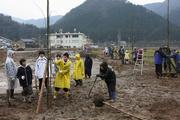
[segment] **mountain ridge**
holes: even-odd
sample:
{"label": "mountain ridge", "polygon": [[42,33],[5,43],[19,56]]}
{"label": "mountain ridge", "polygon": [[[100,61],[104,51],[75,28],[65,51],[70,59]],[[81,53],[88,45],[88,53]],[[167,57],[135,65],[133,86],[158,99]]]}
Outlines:
{"label": "mountain ridge", "polygon": [[[13,20],[17,22],[26,24],[30,24],[34,25],[39,28],[45,28],[45,22],[46,24],[45,20],[46,18],[31,19],[29,19],[25,20],[20,18],[12,17]],[[54,23],[56,22],[64,16],[61,15],[57,15],[55,16],[51,16],[50,19],[50,25],[56,24]]]}
{"label": "mountain ridge", "polygon": [[[160,16],[149,10],[148,10],[142,6],[138,5],[135,5],[125,0],[88,0],[84,2],[84,3],[77,7],[73,9],[62,18],[61,20],[57,21],[53,27],[54,31],[59,31],[57,30],[61,28],[66,32],[72,32],[75,27],[79,31],[83,32],[90,37],[96,42],[99,41],[103,42],[112,41],[117,41],[117,35],[120,31],[122,39],[122,40],[129,41],[129,39],[133,39],[136,41],[143,40],[141,41],[156,40],[165,40],[166,38],[166,22],[163,17]],[[172,39],[180,38],[178,34],[179,28],[173,25],[172,26]]]}

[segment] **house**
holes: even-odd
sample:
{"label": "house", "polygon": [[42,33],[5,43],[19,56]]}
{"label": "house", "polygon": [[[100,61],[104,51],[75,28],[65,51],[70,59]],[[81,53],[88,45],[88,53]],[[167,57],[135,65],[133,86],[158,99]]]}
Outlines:
{"label": "house", "polygon": [[59,33],[53,33],[49,35],[49,38],[51,45],[52,48],[83,48],[86,43],[87,43],[87,39],[88,39],[86,35],[85,34],[80,32],[76,32],[76,31],[75,29],[73,33],[67,32],[68,33],[63,33],[61,29]]}
{"label": "house", "polygon": [[20,41],[24,42],[26,48],[32,48],[36,46],[36,43],[34,39],[21,39]]}

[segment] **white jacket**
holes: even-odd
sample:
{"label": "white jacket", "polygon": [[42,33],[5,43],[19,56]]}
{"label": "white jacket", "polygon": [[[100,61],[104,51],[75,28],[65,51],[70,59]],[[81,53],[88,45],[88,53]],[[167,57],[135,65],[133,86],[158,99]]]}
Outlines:
{"label": "white jacket", "polygon": [[40,57],[36,60],[35,69],[35,75],[38,79],[42,79],[43,78],[46,67],[47,61],[46,57]]}

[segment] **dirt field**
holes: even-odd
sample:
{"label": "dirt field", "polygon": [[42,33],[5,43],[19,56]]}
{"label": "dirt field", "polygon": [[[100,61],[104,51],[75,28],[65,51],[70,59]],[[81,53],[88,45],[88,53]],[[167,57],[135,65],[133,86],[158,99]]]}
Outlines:
{"label": "dirt field", "polygon": [[[118,65],[118,61],[107,61],[110,63],[117,69],[118,67],[117,78],[117,88],[118,98],[116,103],[112,103],[112,106],[132,114],[135,116],[139,116],[145,120],[180,120],[180,78],[170,78],[156,79],[154,72],[154,67],[151,65],[145,65],[144,68],[145,68],[142,77],[138,72],[136,76],[132,74],[133,69],[133,65]],[[12,101],[13,105],[14,106],[8,107],[6,103],[5,95],[0,95],[0,120],[139,120],[136,118],[128,115],[118,111],[106,105],[98,108],[94,106],[93,101],[94,95],[100,94],[106,98],[108,96],[106,86],[103,81],[98,81],[96,85],[91,94],[91,98],[87,98],[87,95],[91,86],[92,86],[95,75],[98,73],[99,69],[100,60],[94,59],[93,74],[93,78],[85,80],[82,88],[74,88],[74,81],[72,81],[72,88],[71,92],[72,94],[69,100],[65,99],[63,95],[59,96],[57,100],[53,100],[51,94],[50,97],[49,106],[47,110],[46,101],[46,96],[44,95],[42,108],[42,114],[37,114],[35,113],[37,105],[37,100],[38,98],[36,92],[34,98],[33,103],[30,104],[22,102],[21,94],[18,94],[14,97],[18,98],[14,101]],[[30,59],[29,58],[29,62],[33,65],[34,60]],[[2,77],[1,82],[6,78]],[[2,67],[0,71],[2,73]]]}

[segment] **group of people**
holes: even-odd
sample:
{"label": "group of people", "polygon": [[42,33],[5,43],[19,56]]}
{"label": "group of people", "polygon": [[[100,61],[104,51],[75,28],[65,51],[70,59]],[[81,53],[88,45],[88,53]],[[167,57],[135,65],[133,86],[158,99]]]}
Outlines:
{"label": "group of people", "polygon": [[[69,55],[68,53],[64,53],[63,56],[63,58],[60,57],[60,55],[57,55],[55,60],[54,63],[56,69],[55,72],[56,75],[55,76],[54,86],[55,90],[54,95],[54,99],[56,99],[60,90],[63,90],[64,93],[67,98],[70,94],[71,76],[71,71],[70,73],[71,68],[71,64],[72,64],[71,60],[69,59]],[[92,58],[88,55],[87,54],[84,62],[83,58],[82,60],[80,54],[76,54],[75,56],[75,60],[73,70],[73,78],[76,84],[75,87],[82,86],[83,84],[83,79],[86,78],[91,78],[91,73],[93,62]]]}
{"label": "group of people", "polygon": [[[8,79],[8,87],[7,92],[8,98],[14,99],[14,88],[15,90],[17,84],[17,80],[19,80],[20,85],[23,89],[22,91],[23,101],[26,102],[31,102],[32,100],[33,91],[32,86],[33,72],[30,66],[26,64],[26,59],[22,58],[19,62],[20,66],[17,68],[15,63],[14,60],[14,51],[10,50],[8,50],[7,55],[7,57],[5,65],[6,74]],[[72,62],[69,57],[69,53],[64,53],[62,58],[60,54],[57,54],[55,59],[53,63],[54,65],[53,70],[54,68],[54,72],[51,73],[55,75],[54,86],[54,99],[56,99],[58,95],[60,90],[64,93],[66,97],[69,97],[70,93],[71,83],[71,66]],[[82,86],[83,84],[83,79],[86,78],[91,78],[91,73],[93,62],[92,58],[87,54],[85,58],[85,60],[81,59],[80,53],[75,55],[75,60],[73,70],[73,80],[74,78],[76,84],[75,87]],[[116,95],[115,91],[116,81],[115,73],[109,68],[106,62],[103,62],[100,66],[100,74],[97,75],[97,77],[100,77],[105,80],[105,81],[107,85],[110,99],[114,100],[115,102]],[[46,68],[47,70],[47,59],[45,56],[45,52],[41,50],[35,64],[35,79],[38,79],[39,83],[39,90],[40,90],[42,86],[43,78],[46,78],[45,81],[45,85],[47,89],[48,86],[48,82],[45,73],[44,75]]]}
{"label": "group of people", "polygon": [[[130,54],[129,50],[124,48],[124,46],[120,46],[119,50],[118,48],[110,47],[105,47],[104,51],[104,55],[106,56],[110,56],[112,60],[113,59],[119,58],[121,60],[121,64],[129,64],[131,61]],[[135,62],[137,57],[137,50],[135,47],[134,50],[132,52],[133,61],[131,62]]]}
{"label": "group of people", "polygon": [[[175,70],[178,74],[180,71],[180,55],[178,51],[177,50],[173,50],[172,53],[170,49],[168,46],[163,46],[165,47],[160,47],[159,49],[154,52],[154,56],[155,70],[157,78],[161,78],[162,77],[163,69],[164,67],[164,71],[167,73],[168,72],[170,73],[172,70],[172,66],[176,67],[175,68]],[[171,58],[174,60],[174,64],[172,63]]]}
{"label": "group of people", "polygon": [[33,78],[32,74],[32,70],[30,66],[26,64],[26,60],[25,59],[21,59],[19,62],[20,66],[19,65],[18,70],[15,63],[13,59],[15,54],[14,51],[10,50],[8,50],[7,55],[6,61],[5,64],[5,69],[7,77],[7,88],[8,102],[10,98],[13,99],[14,99],[14,89],[16,88],[17,84],[17,79],[19,79],[20,87],[21,85],[23,89],[22,93],[23,97],[23,101],[26,101],[31,102],[32,94],[33,94],[32,85],[32,78]]}
{"label": "group of people", "polygon": [[[7,92],[8,98],[14,99],[14,90],[17,86],[18,81],[17,80],[18,78],[21,87],[23,88],[22,94],[24,103],[25,102],[31,102],[31,100],[33,92],[32,86],[33,72],[30,66],[26,64],[26,59],[22,58],[19,62],[19,67],[17,67],[14,61],[14,56],[15,52],[11,50],[8,50],[5,65],[5,69],[8,80],[7,81],[8,85]],[[70,61],[68,53],[64,53],[62,58],[61,59],[61,55],[57,54],[54,62],[55,66],[55,75],[54,86],[55,90],[54,94],[54,98],[56,98],[59,90],[62,89],[67,95],[68,96],[69,95],[70,85],[70,81],[71,75],[70,70],[72,62]],[[91,77],[91,71],[93,63],[92,58],[88,55],[86,55],[85,62],[81,59],[80,54],[76,54],[76,59],[74,65],[73,78],[76,82],[76,86],[82,86],[83,81],[84,77],[89,78]],[[47,59],[45,56],[45,52],[41,50],[35,64],[35,79],[38,79],[39,83],[39,90],[40,90],[42,86],[43,78],[45,78],[45,84],[46,88],[48,87],[48,83],[47,79],[45,75],[45,71],[47,68]]]}

